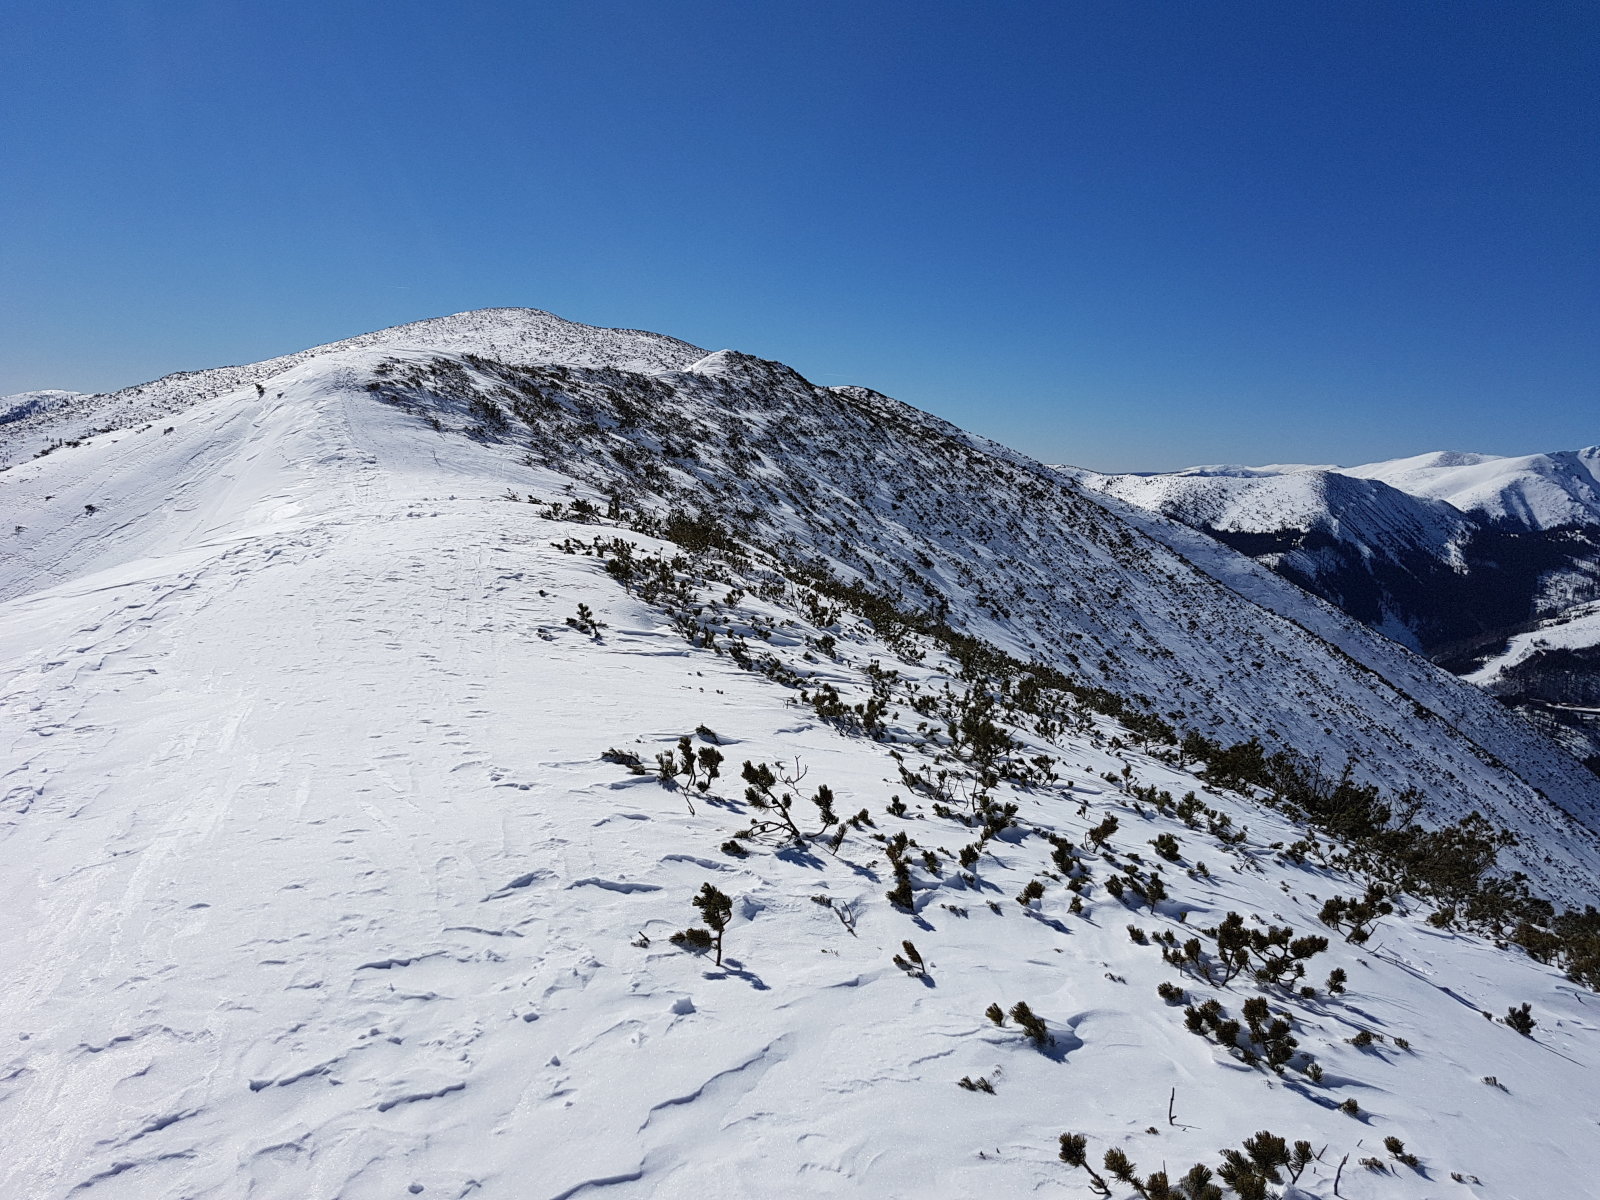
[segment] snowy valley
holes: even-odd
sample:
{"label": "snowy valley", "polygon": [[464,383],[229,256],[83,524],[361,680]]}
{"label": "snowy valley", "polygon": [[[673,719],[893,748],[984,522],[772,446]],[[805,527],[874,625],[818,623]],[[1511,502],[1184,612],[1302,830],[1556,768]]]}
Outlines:
{"label": "snowy valley", "polygon": [[[387,330],[257,364],[188,373],[105,396],[57,393],[0,425],[7,554],[0,563],[0,886],[5,889],[0,1195],[32,1197],[488,1197],[1108,1195],[1157,1199],[1579,1196],[1600,1166],[1591,1076],[1600,1060],[1599,779],[1495,698],[1378,632],[1397,628],[1309,595],[1227,534],[1274,537],[1335,507],[1405,573],[1460,557],[1485,525],[1453,490],[1389,473],[1242,475],[1203,496],[1166,476],[1138,485],[1045,466],[863,387],[818,388],[784,365],[638,331],[593,329],[532,310],[486,310]],[[1557,569],[1578,597],[1587,585],[1578,553]],[[1544,647],[1511,639],[1502,674]]]}
{"label": "snowy valley", "polygon": [[[1600,773],[1600,643],[1582,617],[1600,597],[1600,447],[1571,452],[1510,457],[1440,452],[1357,467],[1201,467],[1165,474],[1119,476],[1071,471],[1085,485],[1188,524],[1248,555],[1366,624],[1484,687]],[[1551,627],[1564,629],[1554,642],[1543,635]]]}

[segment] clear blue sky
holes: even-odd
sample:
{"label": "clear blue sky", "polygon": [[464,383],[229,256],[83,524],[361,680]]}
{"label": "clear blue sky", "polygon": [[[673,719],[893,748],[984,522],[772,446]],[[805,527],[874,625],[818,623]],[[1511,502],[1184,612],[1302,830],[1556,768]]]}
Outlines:
{"label": "clear blue sky", "polygon": [[98,391],[182,369],[248,361],[408,320],[489,305],[529,305],[595,324],[642,327],[788,361],[817,382],[868,384],[1041,457],[1109,469],[1158,469],[1214,461],[1359,461],[1443,447],[1514,453],[1600,443],[1600,8],[1590,1],[1512,3],[1471,0],[968,2],[533,2],[88,0],[7,6],[0,20],[0,393],[51,386]]}

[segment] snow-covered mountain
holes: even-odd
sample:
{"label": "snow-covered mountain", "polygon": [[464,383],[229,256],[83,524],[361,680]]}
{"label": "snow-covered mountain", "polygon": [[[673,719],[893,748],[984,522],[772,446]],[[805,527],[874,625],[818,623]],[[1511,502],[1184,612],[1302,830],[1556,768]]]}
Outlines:
{"label": "snow-covered mountain", "polygon": [[[1254,479],[1330,473],[1383,482],[1408,495],[1445,502],[1454,508],[1521,529],[1545,529],[1600,524],[1600,446],[1577,450],[1517,456],[1442,451],[1354,466],[1291,464],[1198,466],[1149,478]],[[1125,475],[1102,477],[1118,481],[1140,478]]]}
{"label": "snow-covered mountain", "polygon": [[1600,524],[1600,446],[1580,450],[1510,457],[1456,452],[1440,452],[1341,469],[1348,476],[1380,480],[1412,495],[1442,500],[1463,511],[1481,514],[1495,521],[1521,529],[1543,530]]}
{"label": "snow-covered mountain", "polygon": [[[1477,881],[1498,827],[1517,837],[1499,856],[1550,902],[1580,908],[1600,895],[1600,783],[1503,706],[1215,540],[864,388],[818,388],[779,363],[515,309],[423,322],[256,365],[177,376],[0,427],[8,553],[0,566],[0,873],[10,978],[0,1009],[17,1038],[0,1058],[1,1193],[34,1196],[956,1195],[1082,1188],[1070,1132],[1121,1197],[1116,1149],[1135,1160],[1143,1193],[1269,1128],[1319,1154],[1296,1168],[1256,1141],[1264,1189],[1302,1196],[1551,1195],[1600,1166],[1579,1101],[1600,1050],[1575,926]],[[726,895],[726,954],[699,959],[672,944],[705,883]],[[1324,905],[1378,881],[1405,888],[1365,942],[1347,942]],[[1526,1000],[1539,1022],[1530,1039],[1484,1017]],[[1431,829],[1396,837],[1374,824],[1377,801]],[[1251,1194],[1249,1157],[1229,1168],[1230,1196]],[[1449,540],[1443,509],[1405,535]],[[1333,938],[1326,948],[1274,941],[1276,928]]]}
{"label": "snow-covered mountain", "polygon": [[108,393],[38,392],[5,398],[23,402],[46,397],[44,403],[18,404],[0,438],[0,466],[13,464],[65,441],[159,419],[222,393],[253,385],[297,365],[341,351],[423,348],[434,351],[481,353],[512,364],[559,362],[575,366],[609,366],[628,371],[648,372],[684,368],[705,352],[671,337],[644,331],[600,328],[567,321],[545,311],[530,309],[483,309],[388,328],[251,364],[175,373],[157,380]]}
{"label": "snow-covered mountain", "polygon": [[52,410],[81,398],[83,394],[71,391],[46,389],[0,396],[0,425],[6,425],[46,414]]}
{"label": "snow-covered mountain", "polygon": [[1408,495],[1385,483],[1320,469],[1271,474],[1264,469],[1238,474],[1098,475],[1074,472],[1084,484],[1203,530],[1412,649],[1456,641],[1528,618],[1527,585],[1498,588],[1499,605],[1484,605],[1483,573],[1493,566],[1475,561],[1482,524],[1445,502]]}
{"label": "snow-covered mountain", "polygon": [[[1510,640],[1546,622],[1570,623],[1570,615],[1600,598],[1600,449],[1513,458],[1443,452],[1357,467],[1199,467],[1169,474],[1109,475],[1072,471],[1081,482],[1209,533],[1388,636],[1478,681],[1600,769],[1600,724],[1578,714],[1548,709],[1544,693],[1567,687],[1591,656],[1553,666],[1560,679],[1540,680],[1546,657],[1513,651]],[[1504,673],[1486,664],[1515,652],[1519,670]],[[1600,687],[1600,674],[1584,687]]]}

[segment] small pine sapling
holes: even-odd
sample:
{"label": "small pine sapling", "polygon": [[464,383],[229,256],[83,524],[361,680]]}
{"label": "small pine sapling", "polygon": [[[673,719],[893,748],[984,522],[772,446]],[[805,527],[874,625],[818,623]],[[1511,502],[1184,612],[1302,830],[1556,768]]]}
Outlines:
{"label": "small pine sapling", "polygon": [[1038,879],[1033,879],[1028,882],[1016,898],[1018,904],[1026,907],[1035,901],[1041,899],[1044,893],[1044,884]]}
{"label": "small pine sapling", "polygon": [[1318,1157],[1314,1151],[1310,1142],[1302,1140],[1296,1140],[1286,1166],[1291,1184],[1296,1183],[1306,1167]]}
{"label": "small pine sapling", "polygon": [[1525,1002],[1518,1007],[1512,1007],[1507,1011],[1506,1024],[1523,1036],[1530,1037],[1537,1024],[1536,1020],[1531,1014],[1531,1007],[1529,1003]]}
{"label": "small pine sapling", "polygon": [[701,777],[696,786],[703,794],[719,776],[723,755],[717,749],[710,747],[701,747],[696,754]]}
{"label": "small pine sapling", "polygon": [[1393,906],[1389,901],[1389,894],[1381,884],[1373,883],[1367,888],[1363,897],[1359,899],[1334,896],[1324,903],[1318,917],[1324,923],[1345,933],[1348,942],[1359,945],[1367,941],[1377,920],[1394,912]]}
{"label": "small pine sapling", "polygon": [[896,886],[887,893],[886,897],[892,905],[905,911],[914,912],[915,905],[910,870],[906,857],[911,844],[908,836],[902,831],[886,842],[885,847],[891,868],[896,878]]}
{"label": "small pine sapling", "polygon": [[1031,1009],[1025,1001],[1018,1001],[1010,1011],[1010,1015],[1023,1030],[1035,1046],[1042,1049],[1051,1042],[1047,1026]]}
{"label": "small pine sapling", "polygon": [[835,797],[829,785],[824,784],[819,786],[812,798],[812,802],[817,808],[822,818],[824,830],[838,823],[838,819],[833,806]]}
{"label": "small pine sapling", "polygon": [[664,751],[657,754],[657,780],[665,787],[670,785],[678,773],[677,758],[670,752]]}
{"label": "small pine sapling", "polygon": [[1223,1200],[1223,1191],[1212,1182],[1214,1176],[1212,1170],[1204,1164],[1194,1164],[1179,1182],[1180,1194],[1187,1200]]}
{"label": "small pine sapling", "polygon": [[600,755],[601,760],[607,762],[627,767],[632,774],[637,775],[647,774],[641,757],[633,752],[614,748],[610,748]]}
{"label": "small pine sapling", "polygon": [[1087,834],[1087,840],[1102,850],[1110,836],[1119,828],[1119,820],[1114,814],[1110,814]]}
{"label": "small pine sapling", "polygon": [[691,927],[672,934],[669,940],[674,944],[696,953],[702,953],[712,948],[714,941],[712,936],[707,930],[697,927]]}
{"label": "small pine sapling", "polygon": [[605,623],[599,621],[589,607],[583,603],[579,603],[577,611],[577,616],[566,618],[566,624],[579,632],[599,640],[599,630],[606,628]]}
{"label": "small pine sapling", "polygon": [[1256,1171],[1274,1184],[1280,1181],[1279,1169],[1289,1166],[1291,1155],[1285,1139],[1268,1131],[1259,1131],[1254,1137],[1245,1139],[1243,1147]]}
{"label": "small pine sapling", "polygon": [[904,952],[904,956],[897,954],[893,956],[893,962],[898,967],[914,978],[927,978],[928,974],[924,960],[914,945],[910,940],[903,940],[902,945]]}
{"label": "small pine sapling", "polygon": [[808,772],[797,762],[793,774],[775,770],[766,763],[755,764],[746,759],[742,771],[742,778],[747,784],[745,798],[752,807],[763,813],[770,814],[770,819],[757,821],[751,828],[752,835],[775,834],[803,845],[811,836],[819,836],[838,820],[833,808],[834,794],[826,785],[820,786],[812,800],[824,817],[824,825],[814,835],[808,835],[799,828],[792,813],[795,798],[789,791],[776,792],[780,783],[787,787],[795,787]]}
{"label": "small pine sapling", "polygon": [[1385,1148],[1394,1158],[1403,1164],[1414,1169],[1419,1169],[1420,1161],[1417,1156],[1406,1151],[1403,1141],[1398,1137],[1391,1135],[1384,1138]]}
{"label": "small pine sapling", "polygon": [[671,941],[695,951],[714,949],[716,966],[721,966],[724,934],[732,914],[732,899],[708,882],[703,884],[700,892],[691,901],[701,913],[702,919],[709,929],[692,927],[672,935]]}

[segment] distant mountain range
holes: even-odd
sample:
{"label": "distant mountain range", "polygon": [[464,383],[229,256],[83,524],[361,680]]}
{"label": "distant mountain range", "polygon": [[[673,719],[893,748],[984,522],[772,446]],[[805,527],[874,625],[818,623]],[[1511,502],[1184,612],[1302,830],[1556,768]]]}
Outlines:
{"label": "distant mountain range", "polygon": [[1355,467],[1297,465],[1203,466],[1165,474],[1104,474],[1071,470],[1082,484],[1183,522],[1227,543],[1379,631],[1478,683],[1521,711],[1591,764],[1600,769],[1600,724],[1588,709],[1600,707],[1600,627],[1591,608],[1600,597],[1600,446],[1580,450],[1512,457],[1442,451]]}

